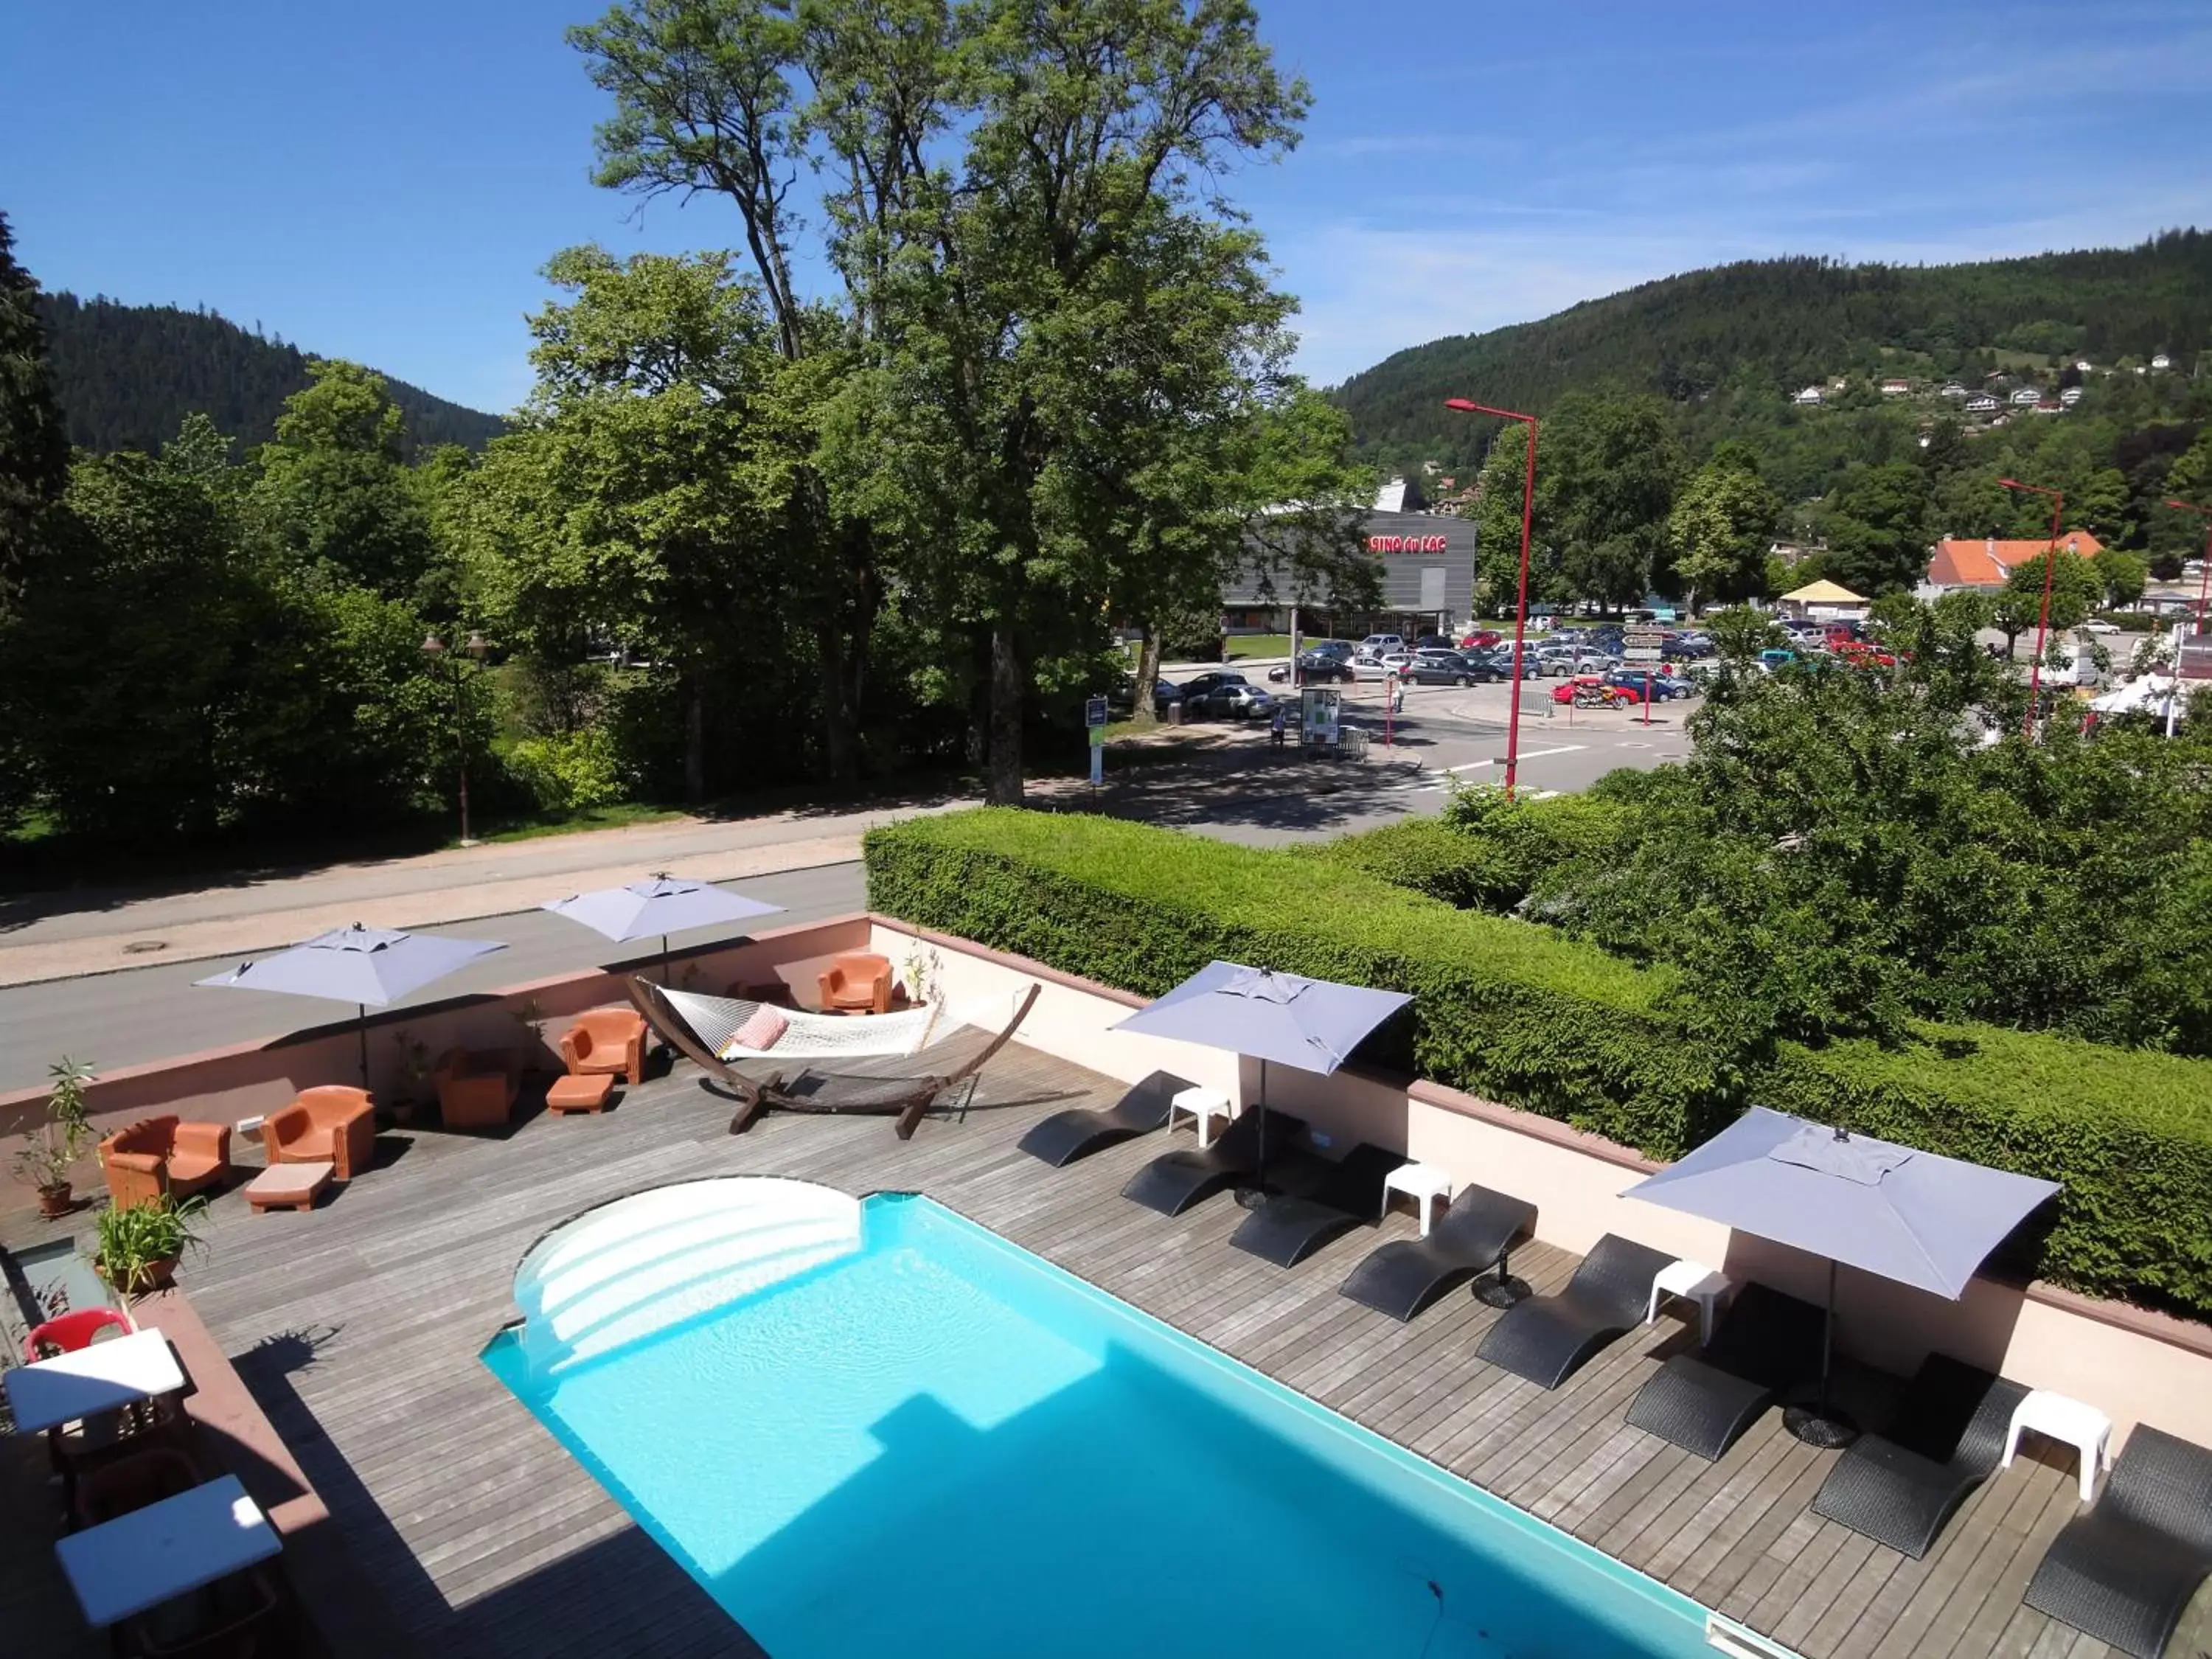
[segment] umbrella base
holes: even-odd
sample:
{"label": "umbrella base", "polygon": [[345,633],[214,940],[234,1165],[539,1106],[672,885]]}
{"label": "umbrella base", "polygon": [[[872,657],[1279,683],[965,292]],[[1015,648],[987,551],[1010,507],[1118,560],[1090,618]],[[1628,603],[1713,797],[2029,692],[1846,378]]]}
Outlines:
{"label": "umbrella base", "polygon": [[1821,1449],[1836,1449],[1849,1446],[1860,1436],[1859,1427],[1850,1415],[1833,1407],[1811,1404],[1796,1404],[1785,1407],[1783,1421],[1786,1431],[1802,1443]]}
{"label": "umbrella base", "polygon": [[1265,1186],[1255,1185],[1237,1188],[1233,1194],[1234,1202],[1241,1208],[1249,1211],[1261,1208],[1276,1194],[1274,1189]]}
{"label": "umbrella base", "polygon": [[1508,1273],[1498,1273],[1476,1283],[1473,1293],[1475,1299],[1486,1306],[1499,1310],[1508,1309],[1528,1298],[1533,1291],[1527,1282]]}

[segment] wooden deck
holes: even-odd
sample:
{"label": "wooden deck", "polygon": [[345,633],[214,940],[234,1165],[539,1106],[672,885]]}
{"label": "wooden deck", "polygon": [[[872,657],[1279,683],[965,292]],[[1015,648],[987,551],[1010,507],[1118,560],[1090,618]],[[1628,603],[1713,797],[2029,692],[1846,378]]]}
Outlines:
{"label": "wooden deck", "polygon": [[[1118,1197],[1127,1174],[1169,1143],[1152,1135],[1055,1173],[1014,1151],[1018,1134],[1044,1110],[1109,1098],[1119,1086],[1018,1044],[990,1069],[964,1121],[931,1120],[902,1145],[883,1120],[771,1116],[740,1139],[723,1133],[728,1107],[702,1092],[690,1067],[646,1085],[605,1117],[530,1118],[502,1141],[409,1131],[386,1136],[379,1167],[311,1214],[249,1216],[235,1194],[216,1206],[208,1258],[186,1270],[193,1301],[330,1505],[360,1567],[426,1655],[750,1655],[759,1651],[477,1361],[477,1352],[512,1314],[510,1277],[525,1247],[557,1221],[620,1193],[697,1174],[760,1172],[803,1176],[852,1190],[918,1189],[1812,1659],[1931,1654],[2090,1657],[2107,1650],[2023,1607],[2020,1596],[2045,1547],[2076,1507],[2073,1472],[2025,1458],[1971,1498],[1927,1559],[1914,1563],[1808,1512],[1832,1458],[1788,1438],[1771,1413],[1721,1462],[1708,1465],[1622,1424],[1626,1401],[1662,1354],[1695,1336],[1666,1316],[1552,1394],[1475,1362],[1471,1354],[1492,1312],[1462,1294],[1406,1328],[1338,1297],[1335,1286],[1377,1237],[1410,1235],[1408,1214],[1340,1241],[1287,1273],[1226,1248],[1240,1211],[1218,1200],[1170,1222]],[[1565,1280],[1574,1259],[1534,1245],[1515,1255],[1514,1269],[1541,1291]]]}

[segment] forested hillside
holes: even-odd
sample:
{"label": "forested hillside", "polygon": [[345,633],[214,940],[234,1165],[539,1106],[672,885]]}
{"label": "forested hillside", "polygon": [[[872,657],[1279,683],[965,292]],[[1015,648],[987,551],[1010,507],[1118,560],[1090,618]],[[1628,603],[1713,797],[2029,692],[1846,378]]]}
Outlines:
{"label": "forested hillside", "polygon": [[[2212,234],[2172,231],[2131,249],[2057,253],[1996,262],[1931,267],[1851,265],[1810,257],[1731,264],[1656,281],[1528,324],[1440,340],[1399,353],[1346,382],[1334,395],[1351,416],[1364,453],[1395,465],[1426,458],[1466,466],[1489,441],[1490,424],[1447,416],[1441,401],[1452,394],[1540,413],[1570,391],[1656,393],[1674,405],[1693,449],[1780,419],[1794,392],[1843,377],[1980,378],[1993,369],[2057,373],[2079,358],[2126,371],[2162,352],[2185,371],[2212,343]],[[1796,493],[1820,493],[1827,480],[1808,476],[1778,480]]]}
{"label": "forested hillside", "polygon": [[[307,385],[310,356],[295,346],[249,331],[216,313],[167,307],[133,306],[63,292],[41,297],[40,306],[53,376],[71,442],[98,454],[132,449],[152,454],[176,434],[185,415],[201,413],[247,448],[269,441],[285,400]],[[504,428],[500,418],[446,401],[401,380],[386,382],[403,416],[408,454],[453,442],[476,450]]]}

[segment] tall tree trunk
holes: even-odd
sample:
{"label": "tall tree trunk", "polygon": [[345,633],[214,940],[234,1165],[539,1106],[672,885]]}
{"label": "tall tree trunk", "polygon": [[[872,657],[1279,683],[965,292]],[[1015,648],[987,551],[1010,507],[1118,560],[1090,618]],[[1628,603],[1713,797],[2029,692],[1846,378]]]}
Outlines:
{"label": "tall tree trunk", "polygon": [[991,633],[988,715],[988,765],[986,799],[992,805],[1020,805],[1024,802],[1022,743],[1023,674],[1015,640],[1011,628],[1001,623]]}
{"label": "tall tree trunk", "polygon": [[820,675],[825,761],[830,783],[842,787],[854,785],[858,780],[856,698],[853,696],[852,669],[842,632],[835,619],[818,623],[816,632],[820,659]]}
{"label": "tall tree trunk", "polygon": [[707,797],[705,760],[705,687],[696,667],[684,671],[680,690],[684,731],[684,786],[687,800],[702,803]]}
{"label": "tall tree trunk", "polygon": [[1160,647],[1156,630],[1150,622],[1140,623],[1141,635],[1135,678],[1134,699],[1131,719],[1140,724],[1152,722],[1155,717],[1154,691],[1158,683],[1160,662]]}

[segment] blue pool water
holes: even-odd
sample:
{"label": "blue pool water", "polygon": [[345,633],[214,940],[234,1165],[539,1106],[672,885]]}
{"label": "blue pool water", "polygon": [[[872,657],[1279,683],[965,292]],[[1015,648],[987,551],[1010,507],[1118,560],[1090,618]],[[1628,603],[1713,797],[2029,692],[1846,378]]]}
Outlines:
{"label": "blue pool water", "polygon": [[1710,1653],[1695,1604],[926,1200],[879,1196],[860,1205],[857,1249],[621,1346],[556,1367],[510,1332],[493,1341],[484,1360],[636,1518],[777,1659],[841,1659],[879,1652],[914,1659],[1287,1656],[1460,1659],[1485,1656],[1674,1659]]}

